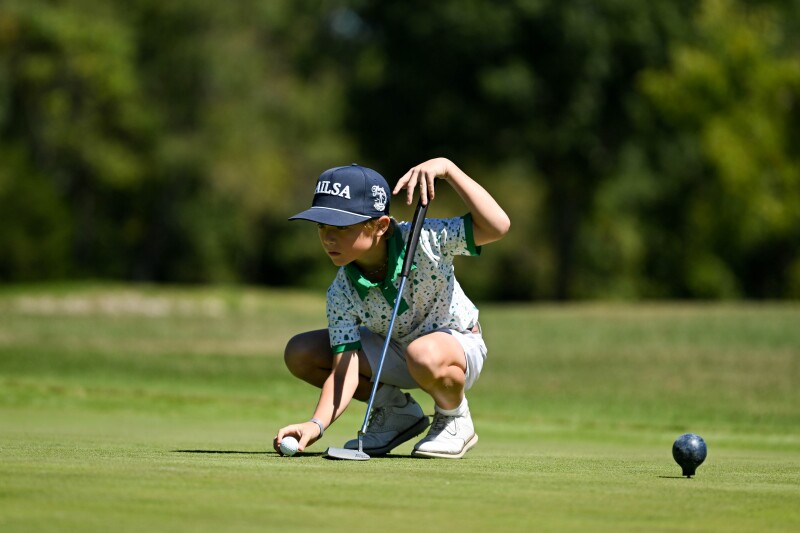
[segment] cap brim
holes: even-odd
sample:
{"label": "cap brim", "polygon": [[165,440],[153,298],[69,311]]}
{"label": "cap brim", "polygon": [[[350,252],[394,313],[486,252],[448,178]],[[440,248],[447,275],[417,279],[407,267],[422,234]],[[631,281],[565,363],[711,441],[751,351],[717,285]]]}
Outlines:
{"label": "cap brim", "polygon": [[355,214],[345,211],[324,207],[314,207],[290,217],[289,220],[305,220],[327,225],[336,226],[348,226],[370,220],[369,216]]}

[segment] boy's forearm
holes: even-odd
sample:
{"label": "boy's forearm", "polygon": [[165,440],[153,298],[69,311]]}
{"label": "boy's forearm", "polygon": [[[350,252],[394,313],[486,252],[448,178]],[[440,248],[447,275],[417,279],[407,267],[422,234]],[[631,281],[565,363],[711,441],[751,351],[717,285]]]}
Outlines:
{"label": "boy's forearm", "polygon": [[498,240],[506,234],[510,226],[509,217],[492,196],[478,183],[470,177],[451,161],[447,160],[446,171],[442,178],[446,180],[460,196],[472,214],[475,245],[480,246]]}
{"label": "boy's forearm", "polygon": [[313,417],[323,422],[326,428],[342,414],[349,404],[359,383],[358,366],[358,357],[356,351],[349,351],[335,356],[333,370],[323,385],[318,403],[314,413]]}

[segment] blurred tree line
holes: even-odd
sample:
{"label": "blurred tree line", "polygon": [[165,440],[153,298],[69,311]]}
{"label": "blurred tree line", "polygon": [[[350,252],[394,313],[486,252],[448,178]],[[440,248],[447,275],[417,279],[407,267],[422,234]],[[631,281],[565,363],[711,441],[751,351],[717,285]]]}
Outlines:
{"label": "blurred tree line", "polygon": [[[317,174],[329,167],[356,161],[379,170],[392,183],[411,166],[432,156],[448,156],[487,187],[512,216],[512,233],[486,250],[479,266],[464,260],[458,274],[474,297],[515,300],[594,298],[800,298],[800,151],[795,146],[800,130],[800,8],[797,1],[691,0],[505,1],[240,0],[233,2],[184,0],[4,0],[0,4],[0,281],[91,278],[168,282],[235,282],[326,287],[334,272],[319,249],[315,228],[285,219],[309,204]],[[433,217],[461,214],[457,197],[440,186]],[[395,217],[407,218],[405,207],[396,202]]]}

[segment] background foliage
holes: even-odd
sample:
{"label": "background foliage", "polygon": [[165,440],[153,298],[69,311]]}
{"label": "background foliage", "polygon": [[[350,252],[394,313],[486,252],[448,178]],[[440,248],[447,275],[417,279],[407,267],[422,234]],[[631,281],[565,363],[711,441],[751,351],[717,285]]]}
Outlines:
{"label": "background foliage", "polygon": [[[4,0],[0,7],[0,281],[90,278],[168,282],[237,282],[325,287],[333,274],[308,225],[285,221],[309,203],[315,177],[326,168],[355,161],[375,167],[392,183],[409,167],[431,156],[446,155],[484,184],[509,211],[514,228],[506,239],[486,250],[479,269],[459,264],[460,277],[475,297],[502,299],[645,298],[798,298],[800,292],[800,158],[794,145],[800,128],[800,57],[796,30],[800,15],[796,2],[724,0],[606,0],[594,2],[442,0],[437,2],[309,1]],[[455,196],[441,189],[434,215],[453,216],[462,210]]]}

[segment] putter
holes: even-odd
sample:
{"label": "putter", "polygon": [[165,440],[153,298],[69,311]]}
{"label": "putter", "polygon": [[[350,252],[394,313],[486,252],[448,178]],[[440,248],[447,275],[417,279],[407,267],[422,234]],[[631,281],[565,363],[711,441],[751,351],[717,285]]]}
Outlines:
{"label": "putter", "polygon": [[407,279],[410,272],[419,237],[429,204],[424,206],[420,200],[417,205],[407,241],[404,261],[400,276],[400,281],[397,295],[383,347],[378,368],[376,372],[363,423],[358,433],[358,450],[329,447],[326,451],[326,456],[331,458],[349,460],[369,460],[370,456],[363,450],[363,438],[367,430],[369,419],[383,366],[385,357],[391,340],[391,336]]}

